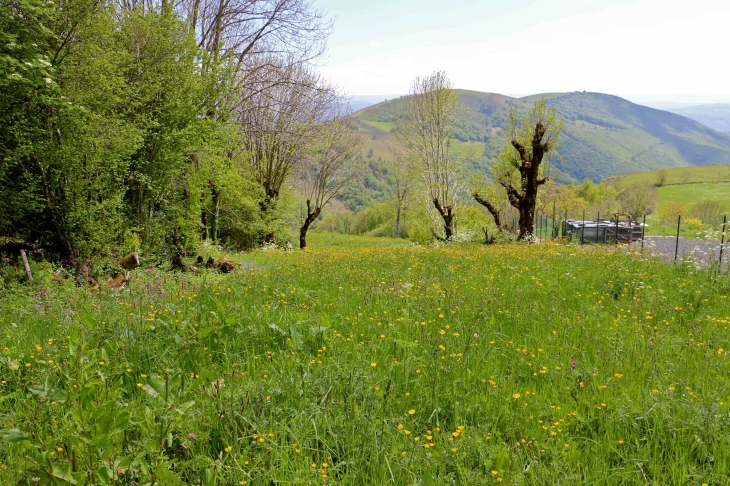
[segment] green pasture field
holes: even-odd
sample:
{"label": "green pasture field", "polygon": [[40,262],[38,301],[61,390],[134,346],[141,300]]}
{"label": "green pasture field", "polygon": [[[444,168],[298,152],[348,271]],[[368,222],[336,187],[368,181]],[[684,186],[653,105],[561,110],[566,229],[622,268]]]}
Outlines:
{"label": "green pasture field", "polygon": [[[698,187],[691,183],[715,183],[723,181],[730,181],[730,165],[708,165],[706,166],[691,166],[667,169],[667,178],[665,182],[667,185],[678,184],[688,184],[692,187]],[[626,175],[607,178],[606,181],[610,184],[615,185],[621,189],[625,188],[637,183],[652,184],[657,184],[659,177],[659,170],[653,170]]]}
{"label": "green pasture field", "polygon": [[466,156],[467,158],[476,159],[480,157],[484,154],[485,148],[485,144],[482,142],[462,142],[454,141],[452,148],[454,154]]}
{"label": "green pasture field", "polygon": [[730,277],[683,265],[669,265],[611,248],[560,244],[373,248],[315,248],[327,238],[312,232],[310,250],[293,252],[271,251],[235,256],[256,263],[235,273],[173,273],[142,267],[134,271],[127,289],[97,291],[49,281],[50,270],[35,266],[35,285],[0,285],[0,484],[315,485],[541,485],[726,484],[730,469]]}
{"label": "green pasture field", "polygon": [[[647,217],[647,235],[672,236],[676,235],[677,229],[676,221],[672,224],[663,224],[658,217],[662,207],[673,202],[683,202],[689,211],[696,204],[702,201],[718,201],[730,214],[730,166],[718,165],[709,166],[697,166],[668,169],[666,184],[657,188],[659,203],[655,212]],[[648,171],[619,177],[609,178],[607,182],[621,189],[625,188],[637,183],[641,183],[655,185],[658,179],[659,171]],[[722,216],[715,224],[707,225],[689,225],[683,224],[680,229],[680,236],[692,239],[701,239],[711,232],[719,232],[722,221]],[[712,235],[719,238],[718,234]]]}
{"label": "green pasture field", "polygon": [[332,232],[316,231],[312,231],[307,234],[307,241],[308,245],[314,248],[346,248],[355,249],[360,248],[364,249],[371,248],[385,248],[393,246],[405,245],[409,243],[407,239],[384,237],[360,236],[349,235]]}
{"label": "green pasture field", "polygon": [[673,202],[685,202],[689,208],[694,203],[705,200],[718,201],[730,211],[730,182],[724,182],[722,183],[702,183],[675,185],[665,186],[657,188],[660,202],[660,206]]}
{"label": "green pasture field", "polygon": [[[673,202],[684,202],[689,210],[698,202],[708,200],[720,202],[730,214],[730,182],[723,183],[696,183],[664,186],[657,188],[659,199],[658,211],[647,217],[647,222],[650,226],[647,230],[647,235],[653,235],[672,236],[676,235],[677,227],[676,222],[672,224],[662,224],[659,218],[659,211],[661,207]],[[682,224],[680,228],[680,236],[692,239],[702,239],[710,231],[718,232],[722,224],[722,217],[714,224],[702,226]],[[715,235],[719,239],[719,234]]]}
{"label": "green pasture field", "polygon": [[362,122],[382,132],[386,133],[390,133],[393,128],[395,127],[395,123],[391,122],[382,122],[370,120],[362,120]]}

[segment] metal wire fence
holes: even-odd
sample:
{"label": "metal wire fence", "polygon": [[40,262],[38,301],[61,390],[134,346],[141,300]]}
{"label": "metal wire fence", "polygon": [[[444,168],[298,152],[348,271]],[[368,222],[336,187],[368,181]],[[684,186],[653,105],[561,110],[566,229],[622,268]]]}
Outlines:
{"label": "metal wire fence", "polygon": [[[594,218],[583,213],[582,218],[568,218],[568,212],[555,208],[551,216],[537,214],[533,233],[538,241],[546,241],[550,239],[564,238],[580,244],[627,244],[636,246],[642,252],[650,253],[674,262],[690,261],[707,266],[715,266],[720,269],[726,269],[730,267],[728,232],[730,225],[727,214],[723,215],[722,220],[713,225],[706,225],[707,228],[719,228],[718,230],[708,229],[698,238],[685,238],[680,234],[687,234],[689,229],[696,229],[693,224],[684,223],[680,214],[677,218],[675,235],[669,236],[647,235],[646,216],[640,221],[633,220],[630,216],[612,213],[603,218],[598,211]],[[512,227],[517,227],[516,219]]]}

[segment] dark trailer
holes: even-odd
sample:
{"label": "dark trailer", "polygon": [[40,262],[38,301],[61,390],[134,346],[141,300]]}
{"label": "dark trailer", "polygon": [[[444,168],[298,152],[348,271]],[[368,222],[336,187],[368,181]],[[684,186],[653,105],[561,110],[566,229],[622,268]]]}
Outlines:
{"label": "dark trailer", "polygon": [[[631,216],[618,214],[615,213],[611,220],[602,219],[594,220],[585,220],[567,219],[562,222],[562,235],[567,238],[573,241],[583,243],[610,244],[617,243],[629,243],[642,240],[645,224],[638,221],[634,221]],[[622,219],[621,216],[627,216]]]}

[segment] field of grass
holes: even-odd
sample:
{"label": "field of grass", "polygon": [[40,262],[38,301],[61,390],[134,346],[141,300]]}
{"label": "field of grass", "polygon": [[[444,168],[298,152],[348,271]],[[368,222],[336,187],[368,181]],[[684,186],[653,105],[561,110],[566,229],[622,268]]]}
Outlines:
{"label": "field of grass", "polygon": [[393,128],[395,127],[395,123],[391,122],[382,122],[370,120],[361,120],[362,122],[379,131],[386,133],[390,133]]}
{"label": "field of grass", "polygon": [[609,249],[552,244],[532,245],[315,249],[317,234],[312,232],[312,250],[259,252],[243,257],[257,264],[235,274],[173,274],[143,267],[135,271],[128,290],[95,292],[38,280],[35,286],[9,286],[0,298],[0,430],[0,476],[3,484],[377,485],[726,484],[730,468],[730,298],[730,275],[716,275],[681,265],[667,265]]}
{"label": "field of grass", "polygon": [[[693,206],[702,201],[718,201],[730,214],[730,166],[714,165],[668,169],[666,184],[657,188],[659,203],[655,212],[647,217],[647,222],[650,226],[647,230],[647,235],[668,236],[675,236],[677,229],[676,222],[669,224],[663,224],[660,220],[659,215],[662,207],[674,202],[683,202],[690,213]],[[648,171],[619,177],[609,178],[605,181],[619,189],[627,188],[637,183],[655,185],[659,176],[659,171]],[[680,236],[692,239],[702,238],[708,231],[719,231],[722,221],[722,215],[714,224],[698,225],[683,225],[680,229]]]}
{"label": "field of grass", "polygon": [[704,183],[664,186],[657,189],[660,200],[660,205],[667,204],[673,202],[684,202],[689,206],[699,201],[708,200],[717,201],[723,204],[726,208],[730,209],[730,182],[724,182],[722,183]]}
{"label": "field of grass", "polygon": [[[650,226],[646,234],[653,235],[676,235],[676,223],[670,224],[663,224],[659,219],[659,211],[662,206],[674,202],[684,202],[690,211],[693,205],[701,201],[716,201],[722,204],[729,213],[730,211],[730,182],[724,183],[699,183],[664,186],[656,189],[659,195],[659,204],[657,212],[647,217],[647,221]],[[680,235],[687,238],[697,239],[710,230],[719,230],[722,224],[722,215],[716,223],[700,226],[682,225]]]}
{"label": "field of grass", "polygon": [[330,232],[325,232],[313,231],[308,233],[307,238],[308,246],[315,249],[328,248],[348,248],[352,249],[361,248],[384,248],[408,244],[409,240],[399,238],[361,236],[349,235]]}
{"label": "field of grass", "polygon": [[[726,165],[708,165],[706,166],[697,166],[683,167],[667,169],[667,176],[665,184],[669,185],[678,184],[689,184],[690,190],[702,187],[692,183],[716,183],[722,181],[730,181],[730,166]],[[658,181],[659,177],[659,170],[640,172],[623,176],[606,178],[606,182],[622,189],[638,183],[655,185]]]}

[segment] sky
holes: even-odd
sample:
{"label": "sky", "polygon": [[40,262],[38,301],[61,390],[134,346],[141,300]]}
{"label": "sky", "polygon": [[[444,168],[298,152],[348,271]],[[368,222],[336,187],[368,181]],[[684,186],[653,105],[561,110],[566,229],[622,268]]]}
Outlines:
{"label": "sky", "polygon": [[314,0],[314,4],[334,19],[334,30],[328,42],[328,56],[320,63],[321,73],[350,95],[406,94],[415,75],[426,75],[440,69],[446,72],[456,88],[515,95],[586,90],[614,94],[636,101],[695,103],[730,102],[730,66],[727,49],[730,45],[730,0],[359,0]]}

